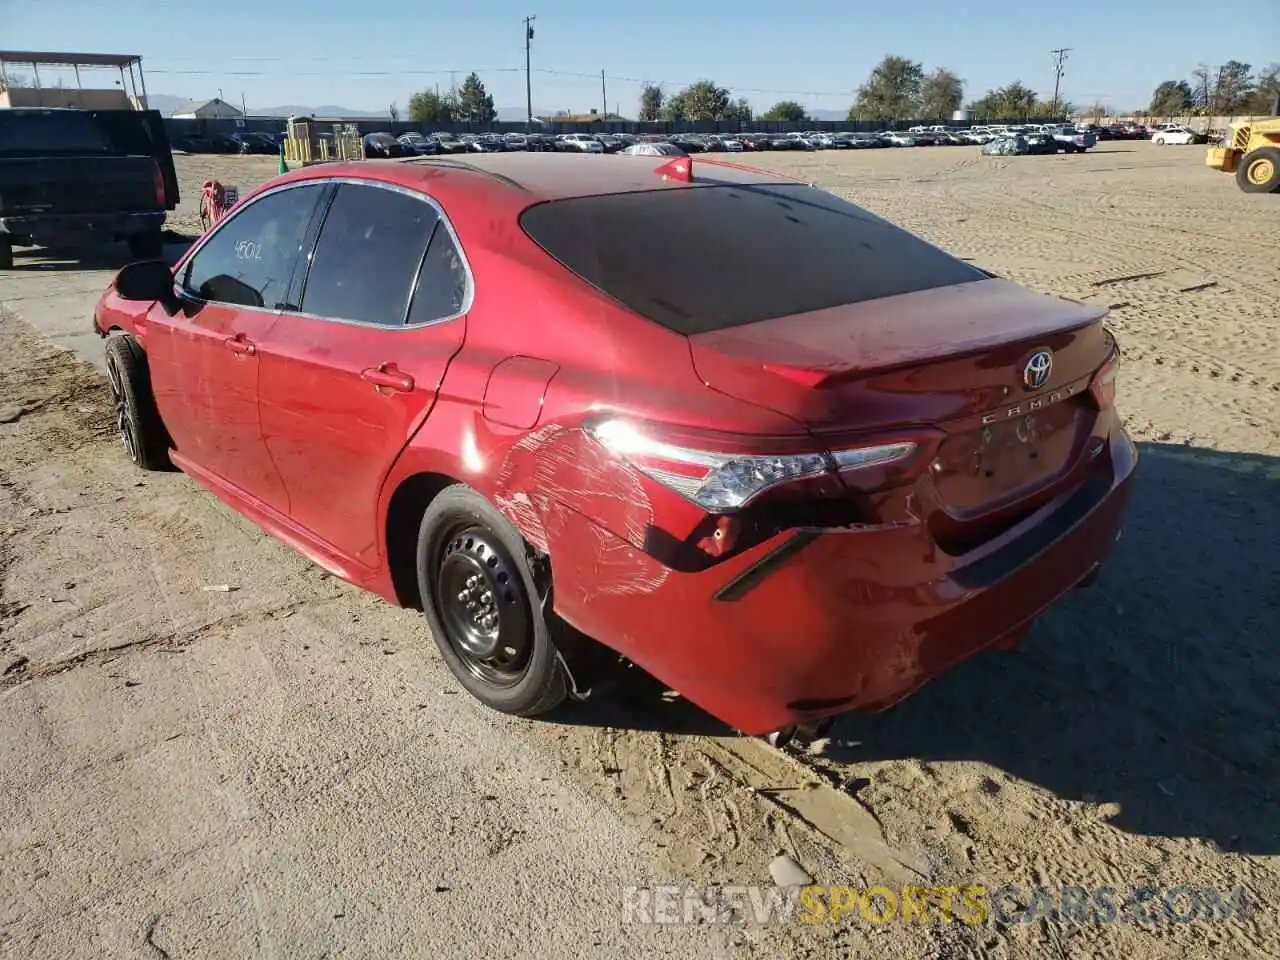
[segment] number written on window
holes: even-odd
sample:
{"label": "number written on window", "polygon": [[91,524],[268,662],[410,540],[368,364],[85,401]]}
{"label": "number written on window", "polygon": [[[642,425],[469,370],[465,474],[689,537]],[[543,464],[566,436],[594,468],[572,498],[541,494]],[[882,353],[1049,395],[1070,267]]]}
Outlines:
{"label": "number written on window", "polygon": [[283,190],[255,201],[230,216],[191,259],[183,273],[183,284],[190,294],[201,299],[247,307],[270,309],[288,309],[287,294],[305,234],[323,189],[321,185],[307,185]]}

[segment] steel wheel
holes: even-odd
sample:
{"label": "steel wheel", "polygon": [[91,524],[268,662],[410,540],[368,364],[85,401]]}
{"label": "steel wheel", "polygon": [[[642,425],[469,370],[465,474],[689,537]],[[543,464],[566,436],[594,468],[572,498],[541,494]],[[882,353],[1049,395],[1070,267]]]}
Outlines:
{"label": "steel wheel", "polygon": [[1250,182],[1257,185],[1262,185],[1267,183],[1275,176],[1276,170],[1270,158],[1264,156],[1255,160],[1248,166],[1247,175]]}
{"label": "steel wheel", "polygon": [[136,464],[139,460],[135,428],[127,401],[120,371],[114,356],[108,354],[107,363],[108,380],[116,415],[117,428],[129,459]]}
{"label": "steel wheel", "polygon": [[534,642],[530,602],[517,566],[497,536],[481,524],[458,525],[444,541],[437,560],[434,586],[445,638],[468,672],[484,683],[497,688],[509,688],[519,683],[529,668]]}

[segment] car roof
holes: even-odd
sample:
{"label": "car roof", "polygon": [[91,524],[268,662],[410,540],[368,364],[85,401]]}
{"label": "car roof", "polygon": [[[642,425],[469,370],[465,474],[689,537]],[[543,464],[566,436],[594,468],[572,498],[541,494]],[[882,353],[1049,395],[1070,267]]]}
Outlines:
{"label": "car roof", "polygon": [[[683,181],[664,177],[658,172],[665,159],[651,156],[568,154],[545,152],[511,152],[461,156],[409,158],[393,162],[428,171],[441,168],[501,180],[536,199],[548,200],[673,188],[688,187]],[[694,184],[711,181],[736,185],[796,182],[792,177],[720,161],[694,158],[691,165]]]}

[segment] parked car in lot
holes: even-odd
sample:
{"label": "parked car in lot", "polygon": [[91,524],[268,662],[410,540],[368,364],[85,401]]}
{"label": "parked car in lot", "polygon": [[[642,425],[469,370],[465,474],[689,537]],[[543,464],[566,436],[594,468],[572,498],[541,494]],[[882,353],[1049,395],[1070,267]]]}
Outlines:
{"label": "parked car in lot", "polygon": [[1079,130],[1071,126],[1063,124],[1061,125],[1045,125],[1040,130],[1052,137],[1058,145],[1059,149],[1069,153],[1083,153],[1097,144],[1097,136],[1093,132]]}
{"label": "parked car in lot", "polygon": [[1030,154],[1055,154],[1064,149],[1064,145],[1060,143],[1053,133],[1044,129],[1028,128],[1014,134],[1025,139]]}
{"label": "parked car in lot", "polygon": [[185,153],[196,154],[232,154],[241,152],[241,145],[229,136],[217,135],[190,134],[178,137],[172,141],[172,149]]}
{"label": "parked car in lot", "polygon": [[685,156],[685,152],[672,143],[658,142],[656,143],[640,143],[629,146],[620,151],[623,155],[656,157],[667,156]]}
{"label": "parked car in lot", "polygon": [[588,685],[575,675],[582,634],[597,639],[744,733],[759,734],[857,708],[883,709],[982,648],[1014,645],[1037,614],[1097,572],[1119,530],[1137,457],[1114,407],[1119,348],[1102,323],[1106,309],[1038,294],[958,259],[848,201],[780,175],[702,159],[512,153],[307,166],[258,187],[176,263],[136,262],[117,274],[95,309],[125,450],[144,468],[173,464],[324,568],[397,604],[423,607],[431,635],[460,684],[494,709],[539,715]]}
{"label": "parked car in lot", "polygon": [[403,144],[390,134],[378,132],[368,134],[363,137],[363,153],[366,158],[396,158],[414,155],[415,151],[410,147]]}
{"label": "parked car in lot", "polygon": [[265,133],[246,132],[233,134],[229,137],[237,146],[240,154],[269,155],[278,153],[279,145],[271,136]]}
{"label": "parked car in lot", "polygon": [[1005,156],[1026,155],[1032,152],[1027,139],[1021,135],[1001,135],[993,138],[982,145],[981,150],[982,155],[989,156]]}
{"label": "parked car in lot", "polygon": [[1204,143],[1205,139],[1202,135],[1182,125],[1166,125],[1157,129],[1151,138],[1153,143],[1157,145],[1186,145]]}
{"label": "parked car in lot", "polygon": [[409,132],[399,136],[397,139],[400,144],[417,155],[434,155],[442,152],[439,141],[433,137],[428,137],[419,132]]}
{"label": "parked car in lot", "polygon": [[585,134],[567,134],[558,138],[558,142],[564,150],[589,153],[604,153],[604,148],[600,140],[593,136]]}

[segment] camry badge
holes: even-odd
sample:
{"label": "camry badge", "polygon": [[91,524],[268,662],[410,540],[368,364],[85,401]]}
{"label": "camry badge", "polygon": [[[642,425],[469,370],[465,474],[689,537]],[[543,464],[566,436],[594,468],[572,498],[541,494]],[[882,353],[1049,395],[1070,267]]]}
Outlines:
{"label": "camry badge", "polygon": [[1045,385],[1049,379],[1053,364],[1052,353],[1046,349],[1041,349],[1032,354],[1025,364],[1022,374],[1023,382],[1026,388],[1032,390],[1039,389]]}

